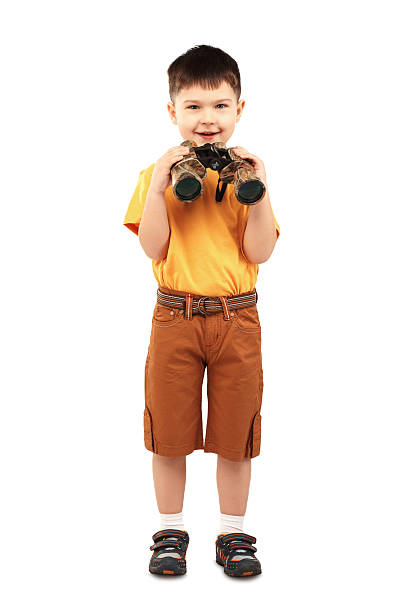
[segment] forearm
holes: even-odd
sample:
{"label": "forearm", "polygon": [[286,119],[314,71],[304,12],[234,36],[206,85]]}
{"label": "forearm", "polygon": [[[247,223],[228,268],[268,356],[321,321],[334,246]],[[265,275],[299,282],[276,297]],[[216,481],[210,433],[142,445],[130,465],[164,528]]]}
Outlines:
{"label": "forearm", "polygon": [[263,263],[269,258],[275,246],[277,238],[277,233],[270,201],[268,187],[265,196],[257,203],[250,206],[249,214],[243,240],[243,248],[248,260],[254,263]]}
{"label": "forearm", "polygon": [[148,257],[158,260],[164,258],[167,254],[170,232],[168,220],[164,193],[153,191],[149,189],[147,194],[143,212],[139,228],[139,238],[141,246]]}

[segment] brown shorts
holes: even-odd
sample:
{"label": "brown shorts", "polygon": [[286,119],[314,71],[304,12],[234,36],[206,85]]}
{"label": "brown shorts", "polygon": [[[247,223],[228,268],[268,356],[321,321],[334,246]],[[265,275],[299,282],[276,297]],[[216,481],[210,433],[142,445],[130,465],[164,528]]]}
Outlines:
{"label": "brown shorts", "polygon": [[[164,305],[157,302],[154,307],[149,347],[145,367],[144,441],[147,449],[157,454],[170,457],[187,455],[198,449],[218,454],[232,461],[239,461],[246,457],[254,457],[260,454],[261,428],[261,408],[263,388],[263,377],[261,347],[261,328],[256,304],[228,311],[231,316],[225,318],[223,310],[207,315],[195,313],[187,319],[183,308]],[[202,385],[205,367],[207,371],[208,415],[204,445],[201,407],[202,397]],[[161,292],[177,296],[188,296],[186,292],[178,291],[159,286]],[[194,298],[202,297],[191,293]]]}

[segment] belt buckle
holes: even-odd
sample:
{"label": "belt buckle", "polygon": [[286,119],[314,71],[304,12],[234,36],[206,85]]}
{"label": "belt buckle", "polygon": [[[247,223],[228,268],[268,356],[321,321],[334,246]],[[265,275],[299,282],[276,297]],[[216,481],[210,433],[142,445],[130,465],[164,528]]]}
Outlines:
{"label": "belt buckle", "polygon": [[[208,316],[209,313],[206,312],[205,307],[205,301],[206,299],[210,299],[210,296],[203,296],[199,298],[198,303],[197,305],[200,313],[206,316]],[[204,309],[203,311],[201,307],[201,302],[203,302],[204,306],[203,305]]]}

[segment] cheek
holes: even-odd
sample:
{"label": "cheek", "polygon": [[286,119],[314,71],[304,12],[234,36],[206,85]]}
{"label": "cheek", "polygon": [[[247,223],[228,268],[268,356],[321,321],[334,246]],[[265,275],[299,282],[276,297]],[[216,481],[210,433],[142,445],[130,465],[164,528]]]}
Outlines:
{"label": "cheek", "polygon": [[234,116],[229,115],[221,118],[220,119],[220,124],[226,127],[227,128],[233,128],[235,125],[235,120]]}
{"label": "cheek", "polygon": [[179,128],[187,132],[190,131],[194,131],[195,125],[195,123],[190,119],[179,120]]}
{"label": "cheek", "polygon": [[193,117],[183,117],[181,121],[180,120],[180,125],[184,126],[186,128],[190,128],[194,127],[196,122],[195,121]]}

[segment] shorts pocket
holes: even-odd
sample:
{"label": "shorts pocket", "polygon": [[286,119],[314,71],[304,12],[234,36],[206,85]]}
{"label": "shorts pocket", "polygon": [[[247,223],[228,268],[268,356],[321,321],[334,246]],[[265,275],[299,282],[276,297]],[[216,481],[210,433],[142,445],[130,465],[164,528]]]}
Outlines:
{"label": "shorts pocket", "polygon": [[252,424],[251,433],[251,457],[254,457],[260,454],[261,434],[261,416],[260,412],[257,412],[254,417]]}
{"label": "shorts pocket", "polygon": [[246,308],[240,308],[233,310],[234,314],[233,320],[235,324],[240,330],[244,332],[255,333],[261,331],[261,326],[260,322],[257,307],[255,303],[254,305],[245,307]]}
{"label": "shorts pocket", "polygon": [[174,325],[181,321],[183,317],[183,310],[172,307],[165,306],[161,304],[156,304],[153,312],[152,323],[157,326],[165,327]]}
{"label": "shorts pocket", "polygon": [[144,439],[145,447],[150,451],[154,452],[154,442],[152,422],[151,414],[148,408],[145,406],[144,415]]}

